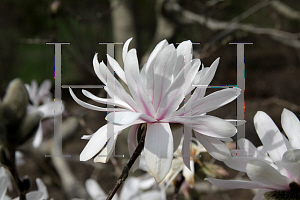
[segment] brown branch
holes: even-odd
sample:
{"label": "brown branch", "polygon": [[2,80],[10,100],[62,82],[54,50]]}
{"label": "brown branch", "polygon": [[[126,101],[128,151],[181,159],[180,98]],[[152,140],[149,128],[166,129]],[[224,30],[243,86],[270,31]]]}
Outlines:
{"label": "brown branch", "polygon": [[141,138],[138,145],[135,150],[127,164],[123,168],[122,173],[118,179],[113,189],[110,191],[106,200],[111,200],[119,188],[126,179],[128,176],[129,171],[138,157],[139,157],[144,147],[146,131],[146,128],[144,128],[143,131]]}

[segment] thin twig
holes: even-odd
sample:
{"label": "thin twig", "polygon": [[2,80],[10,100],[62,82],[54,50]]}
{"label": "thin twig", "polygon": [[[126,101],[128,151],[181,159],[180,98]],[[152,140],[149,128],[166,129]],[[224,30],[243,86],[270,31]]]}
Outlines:
{"label": "thin twig", "polygon": [[118,179],[114,187],[110,192],[106,200],[111,200],[119,188],[126,179],[128,176],[129,171],[138,157],[139,157],[144,147],[146,131],[146,128],[144,128],[143,131],[141,138],[138,145],[135,150],[127,164],[123,168],[122,173]]}
{"label": "thin twig", "polygon": [[181,186],[185,179],[183,175],[181,174],[183,173],[180,173],[177,178],[177,180],[174,191],[173,200],[177,200],[180,188],[181,188]]}

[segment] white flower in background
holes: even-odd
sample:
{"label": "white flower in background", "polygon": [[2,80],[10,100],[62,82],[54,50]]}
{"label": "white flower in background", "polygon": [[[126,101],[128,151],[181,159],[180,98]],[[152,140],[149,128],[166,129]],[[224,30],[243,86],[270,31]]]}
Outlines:
{"label": "white flower in background", "polygon": [[173,160],[171,168],[169,172],[165,178],[163,182],[167,183],[166,184],[166,188],[174,181],[180,172],[182,172],[182,174],[189,187],[193,188],[194,186],[194,178],[195,174],[194,165],[195,161],[197,164],[202,165],[199,160],[201,151],[202,152],[207,152],[205,148],[194,138],[191,138],[192,142],[191,141],[190,156],[190,169],[185,165],[181,156],[185,156],[186,155],[182,155],[183,139],[182,139],[180,144],[178,148],[174,153],[175,158]]}
{"label": "white flower in background", "polygon": [[[153,187],[157,184],[152,176],[149,176],[149,174],[145,174],[145,175],[138,177],[130,177],[126,179],[123,186],[119,197],[116,193],[112,199],[113,200],[141,200],[145,199],[150,200],[165,200],[166,198],[164,189],[160,188],[159,190],[155,189],[154,191]],[[107,195],[95,180],[89,178],[86,182],[86,188],[88,193],[92,199],[93,200],[105,200],[107,197]],[[74,198],[71,200],[82,200],[84,199],[80,199]],[[143,191],[146,190],[148,191]]]}
{"label": "white flower in background", "polygon": [[[47,189],[45,185],[42,181],[42,180],[38,178],[37,177],[36,182],[38,189],[37,191],[32,191],[26,194],[26,199],[31,200],[47,200],[49,197]],[[19,197],[12,199],[8,196],[7,197],[6,192],[8,188],[10,183],[5,176],[0,176],[0,200],[19,200]]]}
{"label": "white flower in background", "polygon": [[[51,87],[51,82],[50,80],[46,80],[41,84],[39,88],[37,82],[34,80],[32,80],[31,85],[27,84],[25,84],[25,86],[28,92],[31,104],[28,105],[27,112],[29,113],[36,112],[38,111],[43,113],[43,119],[53,117],[55,116],[54,110],[58,111],[60,115],[62,113],[64,109],[64,105],[63,104],[59,105],[59,102],[57,102],[53,101],[52,95],[50,91]],[[36,148],[41,144],[43,137],[41,122],[40,123],[34,139],[33,142],[33,146]]]}
{"label": "white flower in background", "polygon": [[[239,141],[239,147],[243,149],[239,151],[237,156],[233,157],[231,161],[224,161],[228,166],[239,171],[246,172],[251,181],[225,180],[214,179],[208,178],[206,179],[218,187],[236,189],[236,188],[255,189],[260,189],[254,198],[254,200],[264,200],[264,193],[271,191],[288,191],[292,190],[293,194],[295,190],[299,199],[300,179],[300,124],[299,120],[294,113],[286,109],[284,109],[281,116],[281,121],[283,129],[289,140],[283,135],[282,135],[277,127],[270,117],[265,113],[261,111],[257,112],[254,118],[255,127],[263,146],[257,148],[249,141],[245,139]],[[281,194],[287,195],[285,192]],[[283,199],[287,199],[286,195]]]}
{"label": "white flower in background", "polygon": [[[127,93],[120,83],[113,75],[103,62],[99,63],[96,54],[93,61],[94,69],[100,80],[106,85],[105,89],[111,98],[109,99],[100,98],[85,90],[81,90],[85,96],[97,102],[122,107],[120,108],[104,108],[86,103],[77,98],[70,87],[70,93],[74,100],[82,106],[93,110],[111,112],[106,117],[108,124],[103,126],[90,137],[85,136],[86,139],[90,139],[80,156],[81,161],[89,160],[100,152],[100,157],[96,155],[95,162],[106,162],[113,151],[114,145],[105,145],[107,141],[115,143],[118,135],[124,129],[131,126],[128,138],[129,152],[131,156],[138,144],[137,135],[140,124],[147,124],[144,152],[147,165],[151,173],[155,178],[157,182],[161,182],[170,170],[174,153],[181,139],[184,128],[171,132],[170,124],[182,124],[194,130],[197,138],[213,157],[219,160],[231,159],[230,152],[224,143],[219,140],[229,140],[236,132],[235,126],[225,120],[205,114],[235,100],[240,93],[240,88],[229,88],[215,92],[205,97],[206,86],[210,84],[219,63],[219,58],[208,68],[200,70],[200,59],[192,59],[192,41],[186,41],[179,44],[177,49],[171,44],[164,40],[157,44],[140,73],[136,49],[127,50],[131,39],[124,43],[123,52],[124,71],[114,59],[107,55],[109,64],[120,78],[129,88],[131,95]],[[191,134],[185,134],[184,139],[186,153],[189,154],[189,147]],[[194,89],[192,97],[181,107],[180,106],[184,99]],[[184,161],[189,167],[190,161],[188,157]],[[192,84],[204,86],[199,88],[192,87]],[[108,126],[112,126],[114,131],[109,131]],[[189,115],[185,110],[191,110]],[[104,151],[100,151],[104,146]]]}

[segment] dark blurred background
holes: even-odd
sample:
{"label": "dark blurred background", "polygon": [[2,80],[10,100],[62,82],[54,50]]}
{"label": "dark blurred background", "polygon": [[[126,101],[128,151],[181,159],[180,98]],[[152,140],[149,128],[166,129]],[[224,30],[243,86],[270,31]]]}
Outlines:
{"label": "dark blurred background", "polygon": [[[32,79],[36,79],[39,84],[46,79],[50,79],[54,83],[53,75],[54,61],[54,45],[46,45],[45,42],[70,42],[70,45],[62,45],[62,84],[102,84],[96,76],[93,70],[92,61],[94,54],[98,52],[98,58],[106,63],[106,46],[98,43],[115,42],[125,42],[128,38],[134,37],[130,47],[136,47],[142,67],[154,46],[163,39],[167,39],[169,43],[178,43],[189,39],[193,42],[202,44],[194,45],[194,57],[201,59],[205,66],[209,66],[217,57],[221,58],[219,66],[214,79],[211,85],[236,85],[236,45],[228,44],[234,42],[251,42],[253,45],[245,45],[245,103],[246,137],[256,145],[260,145],[260,141],[256,135],[253,123],[253,118],[258,109],[267,112],[282,131],[280,120],[283,108],[291,109],[299,118],[300,114],[300,80],[300,5],[298,0],[275,1],[217,0],[198,1],[194,0],[106,0],[68,1],[34,0],[30,1],[20,0],[1,0],[0,7],[0,92],[2,97],[8,84],[13,78],[20,77],[26,83],[30,83]],[[84,111],[90,114],[86,116],[88,126],[95,132],[104,122],[104,113],[99,114],[94,111]],[[63,89],[63,98],[70,113],[75,115],[84,110],[71,99],[67,89]],[[226,118],[235,118],[235,104],[233,103],[211,114]],[[82,133],[76,138],[80,144],[76,149],[69,147],[74,154],[79,154],[86,142],[79,140]],[[121,45],[116,45],[115,57],[122,66],[120,55]],[[78,96],[81,90],[74,90]],[[215,91],[208,88],[208,93]]]}

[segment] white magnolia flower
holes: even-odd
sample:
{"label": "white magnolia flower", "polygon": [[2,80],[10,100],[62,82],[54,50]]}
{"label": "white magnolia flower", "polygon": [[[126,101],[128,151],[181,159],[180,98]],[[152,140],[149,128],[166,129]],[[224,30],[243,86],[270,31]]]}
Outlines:
{"label": "white magnolia flower", "polygon": [[185,156],[186,155],[182,155],[183,139],[182,139],[180,144],[178,148],[174,153],[175,158],[173,160],[171,168],[169,172],[165,178],[163,182],[167,183],[166,184],[166,189],[169,185],[169,184],[173,182],[180,172],[182,172],[182,174],[189,187],[193,188],[194,184],[194,174],[195,176],[194,164],[195,162],[200,164],[201,166],[202,164],[203,163],[199,163],[200,153],[202,152],[206,152],[206,150],[195,138],[191,138],[192,142],[191,141],[190,153],[191,157],[190,158],[190,169],[185,165],[181,156]]}
{"label": "white magnolia flower", "polygon": [[[51,82],[50,80],[46,80],[41,84],[39,88],[37,83],[36,80],[32,80],[31,85],[27,84],[25,84],[25,86],[28,92],[31,104],[28,105],[27,112],[29,113],[36,112],[38,111],[43,113],[43,119],[53,117],[55,116],[55,110],[59,112],[60,115],[63,110],[64,110],[64,106],[63,104],[59,105],[59,103],[54,101],[53,100],[52,95],[50,91],[51,87]],[[36,149],[41,144],[43,137],[41,122],[40,123],[33,141],[33,145]]]}
{"label": "white magnolia flower", "polygon": [[225,180],[214,179],[208,178],[206,179],[218,187],[236,189],[236,188],[255,189],[260,189],[254,198],[254,200],[264,200],[263,193],[270,191],[287,191],[292,190],[296,186],[299,191],[300,177],[300,129],[300,124],[299,120],[294,113],[286,109],[284,109],[281,116],[281,121],[283,129],[289,140],[283,135],[282,135],[277,127],[270,117],[265,113],[261,111],[257,112],[254,118],[255,127],[263,146],[257,148],[249,141],[245,139],[239,141],[239,146],[242,150],[237,152],[238,155],[234,157],[229,161],[224,161],[228,166],[239,171],[246,172],[251,181]]}
{"label": "white magnolia flower", "polygon": [[[140,177],[130,177],[126,179],[122,188],[120,195],[119,197],[116,193],[112,199],[113,200],[140,200],[144,199],[151,200],[165,200],[166,198],[164,189],[160,188],[160,190],[157,190],[151,189],[156,183],[153,177],[149,177],[148,173],[146,176],[144,175]],[[93,200],[103,200],[107,199],[107,195],[96,181],[92,179],[88,179],[85,184],[88,193],[92,199]],[[84,199],[80,199],[74,198],[71,200],[82,200]],[[148,191],[143,191],[146,190]]]}
{"label": "white magnolia flower", "polygon": [[[225,160],[231,158],[230,152],[221,140],[230,139],[236,132],[236,128],[230,123],[217,117],[206,115],[206,113],[216,109],[234,100],[240,93],[240,88],[230,88],[215,92],[205,97],[206,86],[209,85],[215,73],[219,60],[218,58],[209,68],[200,69],[200,59],[192,59],[192,45],[191,41],[182,42],[176,49],[173,45],[164,40],[157,44],[140,73],[136,49],[127,50],[131,39],[124,43],[123,52],[124,71],[114,59],[107,55],[108,63],[120,78],[129,88],[131,95],[127,93],[120,83],[113,75],[103,62],[99,63],[96,54],[93,61],[94,69],[100,80],[106,85],[105,89],[111,98],[107,99],[100,98],[85,90],[82,91],[84,95],[97,102],[117,106],[122,108],[104,108],[86,103],[78,99],[70,88],[70,93],[74,100],[82,106],[93,110],[111,112],[106,117],[108,124],[103,126],[90,137],[86,136],[83,138],[90,139],[80,156],[81,161],[89,160],[100,152],[99,156],[95,158],[94,162],[106,162],[113,150],[114,145],[105,146],[106,142],[114,144],[121,131],[131,126],[128,138],[129,152],[131,156],[138,144],[137,135],[140,124],[147,124],[144,152],[147,165],[157,182],[162,181],[169,171],[171,166],[174,151],[180,142],[184,128],[171,132],[170,124],[181,124],[195,131],[196,137],[212,156],[219,160]],[[189,155],[189,147],[191,135],[191,131],[185,135],[184,145],[185,155]],[[192,97],[181,107],[180,106],[184,99],[194,89]],[[195,89],[191,84],[204,85]],[[190,162],[188,157],[184,161],[188,167]],[[109,126],[113,127],[113,131],[109,131]],[[99,152],[104,146],[104,150]]]}

